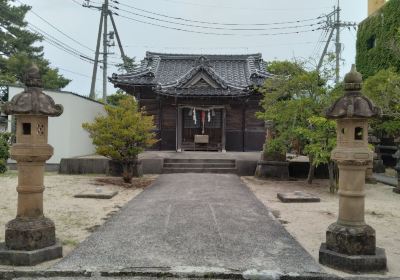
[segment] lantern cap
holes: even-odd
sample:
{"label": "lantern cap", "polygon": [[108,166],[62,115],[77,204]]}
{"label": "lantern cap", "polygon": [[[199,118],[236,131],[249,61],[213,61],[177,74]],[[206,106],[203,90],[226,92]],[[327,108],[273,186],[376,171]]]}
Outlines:
{"label": "lantern cap", "polygon": [[375,106],[370,99],[365,96],[361,93],[362,80],[362,76],[356,69],[354,63],[350,72],[345,75],[344,82],[344,95],[337,100],[333,105],[326,110],[326,117],[331,119],[346,118],[369,118],[376,117],[381,115],[381,111],[379,107]]}
{"label": "lantern cap", "polygon": [[60,104],[55,104],[54,100],[49,96],[45,94],[42,90],[42,85],[43,85],[39,69],[36,65],[31,65],[27,70],[25,76],[25,83],[26,87],[24,91],[14,96],[10,101],[5,103],[3,107],[4,113],[10,115],[33,115],[56,116],[60,116],[63,111],[63,106]]}

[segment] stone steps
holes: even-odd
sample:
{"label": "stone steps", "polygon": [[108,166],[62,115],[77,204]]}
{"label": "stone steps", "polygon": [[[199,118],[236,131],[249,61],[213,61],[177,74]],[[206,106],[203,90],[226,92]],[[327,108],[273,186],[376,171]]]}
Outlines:
{"label": "stone steps", "polygon": [[164,163],[164,168],[235,168],[235,163]]}
{"label": "stone steps", "polygon": [[231,159],[209,159],[183,158],[181,159],[165,159],[163,167],[163,173],[237,173],[236,165],[236,161]]}

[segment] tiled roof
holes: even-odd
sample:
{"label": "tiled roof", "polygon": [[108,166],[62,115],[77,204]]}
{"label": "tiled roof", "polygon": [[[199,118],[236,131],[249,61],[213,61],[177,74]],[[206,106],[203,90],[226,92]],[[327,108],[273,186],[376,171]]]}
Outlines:
{"label": "tiled roof", "polygon": [[[110,80],[115,86],[128,85],[136,86],[141,85],[155,86],[157,92],[164,94],[171,94],[195,92],[199,95],[212,94],[210,93],[225,95],[241,95],[245,93],[249,87],[261,85],[265,79],[273,75],[265,71],[265,63],[262,59],[261,54],[231,55],[205,55],[183,54],[171,54],[147,52],[139,67],[132,72],[127,74],[113,74]],[[199,89],[184,90],[187,83],[200,73],[203,73],[218,86],[218,90],[216,90],[201,94]]]}

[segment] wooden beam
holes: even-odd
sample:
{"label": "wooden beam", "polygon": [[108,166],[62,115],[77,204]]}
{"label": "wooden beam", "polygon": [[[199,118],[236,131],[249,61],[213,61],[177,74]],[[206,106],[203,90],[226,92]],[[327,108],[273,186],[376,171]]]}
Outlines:
{"label": "wooden beam", "polygon": [[221,142],[221,148],[222,152],[226,152],[226,131],[226,108],[223,108],[222,111],[222,125]]}

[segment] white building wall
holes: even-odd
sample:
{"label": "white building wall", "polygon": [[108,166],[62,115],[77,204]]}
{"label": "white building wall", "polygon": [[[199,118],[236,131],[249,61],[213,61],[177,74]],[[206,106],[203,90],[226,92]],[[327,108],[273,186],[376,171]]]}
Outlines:
{"label": "white building wall", "polygon": [[[72,93],[59,91],[44,90],[44,92],[53,98],[56,104],[62,104],[64,108],[64,111],[62,115],[58,117],[49,117],[48,143],[54,147],[54,155],[46,162],[52,164],[58,164],[62,158],[66,158],[90,155],[95,153],[95,148],[87,132],[82,127],[82,123],[88,122],[92,122],[96,116],[105,114],[104,106],[100,103]],[[19,87],[9,87],[9,100],[11,100],[13,96],[23,91],[23,88]],[[11,130],[11,126],[9,125],[9,130]],[[9,115],[9,123],[11,119]]]}

